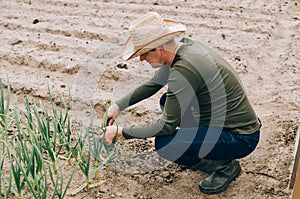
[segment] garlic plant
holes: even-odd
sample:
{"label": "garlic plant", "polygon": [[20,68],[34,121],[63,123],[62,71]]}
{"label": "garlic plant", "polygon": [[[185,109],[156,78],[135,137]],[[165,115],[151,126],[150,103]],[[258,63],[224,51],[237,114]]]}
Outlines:
{"label": "garlic plant", "polygon": [[[100,139],[97,136],[89,137],[91,130],[97,135],[105,132],[105,128],[95,126],[92,124],[86,128],[81,125],[81,131],[77,132],[72,129],[72,121],[69,109],[70,101],[65,101],[63,97],[60,97],[59,106],[54,103],[54,99],[48,86],[48,92],[52,110],[48,111],[42,103],[37,105],[29,101],[27,97],[25,99],[24,110],[17,107],[10,109],[10,90],[9,81],[5,94],[1,78],[0,81],[0,126],[1,130],[0,147],[0,199],[5,198],[9,198],[13,195],[17,198],[57,198],[61,199],[65,197],[69,188],[72,184],[72,180],[79,169],[85,176],[85,183],[70,194],[76,194],[85,188],[88,189],[98,186],[105,182],[104,180],[98,181],[93,180],[92,177],[97,175],[100,169],[115,157],[117,153],[117,148],[107,145]],[[63,171],[67,165],[73,167],[71,174],[67,175]],[[50,184],[51,189],[47,188]]]}

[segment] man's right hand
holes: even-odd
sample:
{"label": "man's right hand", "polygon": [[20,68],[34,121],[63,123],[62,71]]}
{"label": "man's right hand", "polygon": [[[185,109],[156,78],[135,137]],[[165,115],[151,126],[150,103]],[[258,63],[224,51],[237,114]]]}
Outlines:
{"label": "man's right hand", "polygon": [[120,110],[117,104],[115,103],[114,103],[108,108],[107,113],[107,119],[106,123],[108,127],[109,126],[113,125],[120,112]]}

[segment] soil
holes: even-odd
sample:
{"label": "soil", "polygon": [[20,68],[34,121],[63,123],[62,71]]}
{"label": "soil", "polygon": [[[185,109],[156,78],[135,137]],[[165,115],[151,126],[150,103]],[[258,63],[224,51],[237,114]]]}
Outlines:
{"label": "soil", "polygon": [[[73,117],[88,125],[94,108],[95,112],[95,123],[100,123],[107,104],[111,103],[150,77],[156,71],[148,64],[139,62],[138,58],[125,62],[117,58],[128,35],[127,33],[130,22],[149,11],[156,11],[166,18],[176,20],[185,24],[188,29],[185,36],[199,40],[215,49],[227,59],[236,69],[247,90],[250,99],[263,124],[260,143],[255,151],[247,157],[240,160],[243,170],[241,176],[229,186],[225,192],[215,195],[206,195],[199,192],[198,187],[199,181],[208,175],[179,167],[158,157],[153,150],[153,140],[120,140],[120,153],[112,163],[102,169],[98,178],[105,181],[101,186],[81,192],[74,196],[68,194],[67,198],[137,198],[141,199],[160,198],[189,199],[196,198],[215,199],[219,198],[238,199],[242,198],[253,199],[261,198],[284,199],[289,198],[292,191],[289,187],[294,159],[295,145],[300,117],[300,66],[299,62],[300,48],[300,3],[296,0],[286,1],[282,0],[264,1],[247,0],[243,1],[211,1],[180,0],[172,1],[120,0],[115,1],[47,0],[12,0],[0,2],[0,35],[1,39],[0,56],[0,76],[5,86],[9,80],[12,89],[11,100],[13,106],[23,106],[26,95],[31,101],[44,103],[46,107],[49,102],[47,91],[49,87],[55,100],[58,104],[60,96],[72,96],[71,112]],[[146,123],[160,116],[161,112],[157,101],[163,90],[156,95],[125,110],[118,119],[119,126]],[[75,189],[85,181],[79,172],[72,183],[70,190]],[[71,167],[66,173],[71,172]]]}

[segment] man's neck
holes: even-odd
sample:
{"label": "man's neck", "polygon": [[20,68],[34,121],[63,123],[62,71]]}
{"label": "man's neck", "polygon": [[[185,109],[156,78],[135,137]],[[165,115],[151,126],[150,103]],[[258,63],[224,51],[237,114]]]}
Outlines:
{"label": "man's neck", "polygon": [[180,47],[182,44],[179,42],[175,42],[173,45],[169,46],[167,46],[166,53],[167,53],[165,65],[169,67],[170,67],[174,60],[177,52]]}

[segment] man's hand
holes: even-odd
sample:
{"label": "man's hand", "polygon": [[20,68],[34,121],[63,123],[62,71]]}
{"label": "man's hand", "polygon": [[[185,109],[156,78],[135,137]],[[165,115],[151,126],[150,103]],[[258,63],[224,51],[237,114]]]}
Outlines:
{"label": "man's hand", "polygon": [[104,141],[108,144],[110,144],[114,142],[118,141],[119,138],[122,137],[122,127],[111,126],[107,126],[106,129],[105,137]]}
{"label": "man's hand", "polygon": [[120,112],[120,110],[117,104],[115,103],[114,103],[108,108],[107,113],[107,119],[106,124],[109,126],[113,125],[113,124],[118,116]]}

